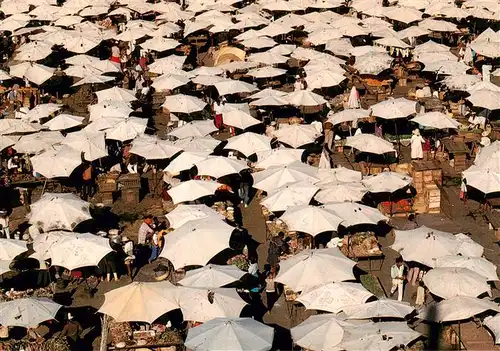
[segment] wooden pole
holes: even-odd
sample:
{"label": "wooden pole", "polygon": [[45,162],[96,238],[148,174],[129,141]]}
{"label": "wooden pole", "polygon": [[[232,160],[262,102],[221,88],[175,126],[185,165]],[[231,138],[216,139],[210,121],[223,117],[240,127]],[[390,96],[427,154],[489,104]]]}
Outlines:
{"label": "wooden pole", "polygon": [[109,316],[105,313],[101,319],[101,337],[99,351],[105,351],[109,348],[107,347],[108,341],[108,332]]}

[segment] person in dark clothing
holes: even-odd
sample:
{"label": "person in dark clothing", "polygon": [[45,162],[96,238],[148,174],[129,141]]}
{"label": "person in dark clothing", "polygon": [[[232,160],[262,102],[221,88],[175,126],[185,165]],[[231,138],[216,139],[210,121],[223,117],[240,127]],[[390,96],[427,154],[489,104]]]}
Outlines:
{"label": "person in dark clothing", "polygon": [[279,263],[279,257],[284,253],[287,251],[287,246],[284,240],[284,234],[285,233],[281,232],[279,234],[271,239],[269,244],[268,255],[268,263],[271,267],[272,268],[276,267]]}
{"label": "person in dark clothing", "polygon": [[83,329],[80,323],[73,319],[73,317],[70,312],[69,314],[68,312],[68,320],[62,331],[60,336],[63,337],[67,337],[73,349],[78,346]]}

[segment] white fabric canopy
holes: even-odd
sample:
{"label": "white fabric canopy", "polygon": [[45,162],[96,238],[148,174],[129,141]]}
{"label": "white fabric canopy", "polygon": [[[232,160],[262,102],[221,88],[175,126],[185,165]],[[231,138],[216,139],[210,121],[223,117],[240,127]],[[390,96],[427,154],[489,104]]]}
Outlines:
{"label": "white fabric canopy", "polygon": [[487,278],[467,268],[434,268],[424,275],[423,281],[430,292],[440,297],[448,299],[457,296],[463,296],[476,297],[484,293],[491,295],[491,289],[487,282]]}
{"label": "white fabric canopy", "polygon": [[359,319],[382,318],[393,318],[404,319],[409,314],[415,310],[408,302],[397,301],[385,298],[375,301],[357,305],[348,306],[343,308],[343,312],[346,314],[348,319]]}
{"label": "white fabric canopy", "polygon": [[336,248],[330,248],[326,249],[318,249],[314,250],[308,249],[304,250],[296,255],[280,262],[280,270],[275,280],[289,286],[295,291],[299,292],[307,288],[333,281],[341,281],[355,279],[352,270],[356,263],[346,257]]}
{"label": "white fabric canopy", "polygon": [[185,277],[179,281],[179,284],[190,287],[207,288],[216,288],[224,286],[239,280],[246,272],[233,265],[219,265],[209,264],[201,268],[187,271]]}
{"label": "white fabric canopy", "polygon": [[364,303],[370,298],[374,296],[359,283],[343,282],[330,283],[332,282],[311,287],[303,291],[297,300],[303,304],[308,309],[313,309],[338,313],[348,306],[357,305]]}
{"label": "white fabric canopy", "polygon": [[320,189],[319,188],[307,181],[299,181],[301,182],[292,183],[276,189],[276,190],[268,192],[267,197],[259,203],[270,211],[276,212],[277,211],[284,211],[291,207],[304,205],[308,205],[316,192]]}
{"label": "white fabric canopy", "polygon": [[205,265],[216,255],[223,250],[229,247],[229,240],[235,228],[230,226],[221,220],[215,221],[211,218],[206,218],[202,219],[189,221],[168,234],[165,239],[165,244],[160,256],[169,259],[176,269],[186,266],[197,265]]}
{"label": "white fabric canopy", "polygon": [[176,185],[169,189],[168,192],[172,199],[174,204],[175,204],[187,201],[193,201],[205,196],[213,195],[222,184],[212,181],[196,180],[189,180]]}
{"label": "white fabric canopy", "polygon": [[207,175],[211,176],[215,178],[219,178],[224,176],[233,174],[237,174],[243,170],[248,168],[245,162],[235,159],[233,159],[221,156],[210,156],[205,159],[195,163],[199,175]]}
{"label": "white fabric canopy", "polygon": [[98,312],[106,314],[110,316],[117,322],[139,322],[152,323],[163,314],[180,307],[178,300],[178,288],[165,280],[160,282],[133,282],[120,288],[114,289],[104,294],[105,300]]}
{"label": "white fabric canopy", "polygon": [[362,152],[378,154],[382,154],[391,152],[395,152],[394,146],[389,142],[383,139],[371,134],[362,134],[355,136],[351,137],[347,137],[345,145],[356,149]]}
{"label": "white fabric canopy", "polygon": [[287,224],[289,230],[303,232],[315,236],[323,232],[330,231],[336,231],[339,225],[343,220],[333,212],[323,207],[308,205],[300,205],[302,206],[289,207],[286,212],[279,218]]}
{"label": "white fabric canopy", "polygon": [[47,298],[22,298],[0,303],[0,324],[6,327],[15,327],[34,328],[45,321],[54,319],[58,311],[62,306]]}
{"label": "white fabric canopy", "polygon": [[420,312],[417,316],[417,318],[435,322],[446,322],[457,321],[467,319],[484,312],[488,310],[500,312],[500,306],[495,302],[485,299],[479,299],[474,297],[464,296],[457,296],[444,300],[434,305],[429,306]]}
{"label": "white fabric canopy", "polygon": [[254,133],[250,132],[246,132],[237,136],[232,137],[228,139],[228,142],[224,148],[238,151],[247,156],[272,149],[270,144],[271,139],[267,136]]}
{"label": "white fabric canopy", "polygon": [[190,205],[180,204],[172,211],[165,215],[169,222],[170,228],[178,228],[188,222],[194,220],[202,219],[207,218],[216,218],[221,220],[225,219],[221,214],[209,207],[205,205]]}
{"label": "white fabric canopy", "polygon": [[313,183],[318,180],[316,168],[299,162],[296,162],[289,165],[281,166],[276,166],[270,167],[263,171],[252,174],[254,181],[253,188],[260,189],[269,192],[286,185],[290,183],[294,183],[300,181],[308,181]]}

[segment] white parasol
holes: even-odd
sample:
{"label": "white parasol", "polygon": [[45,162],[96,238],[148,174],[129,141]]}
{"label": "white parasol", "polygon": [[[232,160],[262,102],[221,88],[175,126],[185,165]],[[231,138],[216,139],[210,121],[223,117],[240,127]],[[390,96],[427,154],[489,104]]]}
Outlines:
{"label": "white parasol", "polygon": [[205,205],[188,205],[180,204],[173,210],[169,213],[165,215],[168,221],[171,228],[178,228],[186,223],[190,221],[202,219],[207,218],[215,218],[223,220],[224,218],[220,213]]}
{"label": "white parasol", "polygon": [[121,88],[116,86],[111,88],[98,91],[95,93],[97,96],[99,102],[110,101],[116,101],[129,102],[137,100],[133,92],[133,91]]}
{"label": "white parasol", "polygon": [[[181,148],[185,151],[189,152],[204,153],[208,154],[212,153],[217,146],[222,142],[215,139],[210,136],[201,137],[195,136],[190,137],[182,138],[175,141],[173,144]],[[208,127],[211,128],[211,126]]]}
{"label": "white parasol", "polygon": [[389,142],[383,139],[371,134],[362,134],[355,136],[351,137],[347,137],[345,145],[356,149],[362,152],[377,154],[382,154],[391,152],[395,152],[394,146]]}
{"label": "white parasol", "polygon": [[14,327],[35,328],[40,324],[48,320],[54,319],[57,313],[62,306],[46,298],[22,298],[0,303],[0,324],[6,327]]}
{"label": "white parasol", "polygon": [[409,304],[410,303],[383,298],[375,301],[357,305],[348,306],[343,308],[343,312],[346,314],[348,319],[359,319],[382,318],[393,318],[404,319],[408,314],[412,313],[415,309]]}
{"label": "white parasol", "polygon": [[327,249],[318,249],[314,250],[308,249],[304,250],[296,255],[280,262],[280,271],[275,280],[289,286],[295,291],[298,292],[310,287],[334,281],[341,281],[355,279],[352,270],[356,263],[343,255],[338,248],[329,248]]}
{"label": "white parasol", "polygon": [[73,236],[63,236],[58,242],[51,246],[49,250],[51,259],[51,264],[57,266],[63,267],[69,270],[73,270],[79,268],[91,266],[97,266],[99,262],[104,256],[113,251],[109,244],[109,239],[105,238],[89,233],[77,233]]}
{"label": "white parasol", "polygon": [[258,161],[255,165],[255,168],[260,169],[266,169],[270,167],[277,166],[283,166],[291,164],[298,161],[300,162],[303,150],[297,149],[281,148],[277,148],[279,149],[274,149],[257,153],[257,157]]}
{"label": "white parasol", "polygon": [[409,100],[405,98],[398,98],[392,99],[385,100],[376,104],[371,107],[372,115],[385,119],[392,119],[403,118],[415,113],[416,113],[416,102]]}
{"label": "white parasol", "polygon": [[389,219],[383,215],[378,209],[370,207],[360,204],[356,203],[344,202],[338,203],[325,203],[324,208],[332,211],[338,216],[343,219],[342,226],[348,227],[349,226],[361,224],[377,224],[381,221],[386,221]]}
{"label": "white parasol", "polygon": [[209,156],[205,159],[200,161],[195,164],[198,170],[198,175],[207,175],[211,176],[215,178],[219,178],[224,176],[233,174],[237,174],[243,170],[248,168],[245,162],[235,159],[233,159],[221,156]]}
{"label": "white parasol", "polygon": [[320,186],[320,191],[316,194],[314,198],[319,202],[323,203],[332,202],[340,202],[361,201],[364,196],[369,190],[362,184],[358,182],[348,182],[332,181],[325,183],[316,183],[316,185]]}
{"label": "white parasol", "polygon": [[42,153],[31,158],[32,167],[35,172],[42,175],[47,178],[69,177],[72,173],[82,162],[81,157],[81,153],[67,146],[63,146],[56,149],[52,148]]}
{"label": "white parasol", "polygon": [[315,236],[318,234],[328,231],[336,231],[339,225],[342,221],[342,218],[338,217],[334,212],[319,206],[305,205],[300,205],[302,206],[289,207],[279,219],[286,223],[289,230],[303,232]]}
{"label": "white parasol", "polygon": [[133,282],[120,288],[114,289],[104,294],[105,300],[98,312],[109,315],[117,322],[139,322],[152,323],[162,315],[172,310],[179,308],[177,287],[166,281],[160,282]]}
{"label": "white parasol", "polygon": [[404,188],[412,183],[412,178],[405,174],[396,172],[386,171],[373,176],[367,177],[361,182],[366,186],[370,192],[375,193],[380,193],[387,192],[391,193],[397,190]]}
{"label": "white parasol", "polygon": [[297,124],[291,125],[285,125],[283,124],[274,134],[279,141],[283,143],[291,146],[297,148],[307,144],[313,143],[319,135],[317,129],[312,125]]}
{"label": "white parasol", "polygon": [[41,228],[46,232],[60,229],[72,231],[79,223],[92,218],[89,211],[89,203],[82,200],[72,193],[63,193],[59,194],[51,193],[44,193],[40,199],[31,205],[31,211],[29,215],[29,223],[34,224]]}
{"label": "white parasol", "polygon": [[265,351],[270,350],[273,344],[274,329],[251,318],[216,318],[196,327],[189,329],[185,343],[186,347],[194,351],[207,351],[211,350],[230,351]]}
{"label": "white parasol", "polygon": [[175,204],[187,201],[193,201],[205,196],[214,195],[217,190],[222,184],[212,181],[196,180],[189,180],[176,185],[169,189],[168,193],[172,199],[174,204]]}
{"label": "white parasol", "polygon": [[20,78],[25,78],[34,83],[38,85],[42,84],[53,76],[55,69],[50,67],[30,62],[24,62],[10,67],[9,75]]}
{"label": "white parasol", "polygon": [[13,239],[0,238],[0,260],[5,261],[12,261],[16,257],[22,253],[27,251],[27,245],[26,241],[22,241]]}
{"label": "white parasol", "polygon": [[185,151],[180,154],[171,160],[171,161],[168,165],[163,171],[168,172],[171,174],[177,174],[182,171],[187,170],[191,168],[198,162],[203,160],[207,158],[209,153],[207,152],[197,152]]}
{"label": "white parasol", "polygon": [[311,166],[299,162],[295,162],[291,164],[283,166],[276,166],[270,167],[263,171],[252,174],[254,181],[253,188],[260,189],[269,192],[288,184],[300,181],[308,181],[313,183],[318,180],[317,173],[317,169]]}
{"label": "white parasol", "polygon": [[374,296],[360,284],[349,282],[339,282],[333,283],[329,282],[321,285],[313,286],[303,291],[297,301],[301,302],[307,309],[314,309],[324,311],[334,312],[336,313],[342,311],[346,306],[358,305],[363,303]]}
{"label": "white parasol", "polygon": [[87,161],[93,161],[98,159],[104,157],[108,156],[105,143],[104,136],[104,132],[92,132],[84,130],[68,134],[63,142],[63,144],[68,146],[73,149],[81,153],[83,153],[84,157]]}
{"label": "white parasol", "polygon": [[22,136],[19,140],[14,146],[15,150],[20,153],[33,154],[38,153],[44,150],[49,150],[53,145],[61,143],[64,139],[61,133],[56,131],[49,132],[41,132]]}
{"label": "white parasol", "polygon": [[157,137],[151,136],[143,135],[134,139],[130,152],[145,158],[147,160],[157,160],[170,158],[182,150],[180,147],[175,146],[172,142],[165,140],[158,139]]}
{"label": "white parasol", "polygon": [[224,124],[238,128],[244,130],[252,126],[262,123],[261,121],[255,118],[248,113],[244,111],[237,109],[233,109],[223,113],[223,118]]}
{"label": "white parasol", "polygon": [[320,189],[319,188],[307,181],[302,181],[294,183],[286,185],[268,193],[266,198],[259,203],[270,211],[275,212],[280,211],[284,211],[291,207],[304,205],[308,205],[316,192]]}
{"label": "white parasol", "polygon": [[215,318],[220,318],[227,317],[234,318],[239,317],[242,310],[246,304],[237,293],[235,289],[228,288],[206,289],[202,288],[180,287],[179,299],[184,320],[196,321],[201,322],[206,322]]}
{"label": "white parasol", "polygon": [[487,278],[487,280],[492,281],[499,280],[497,273],[496,272],[498,267],[486,259],[482,257],[472,257],[456,255],[450,255],[446,256],[440,257],[436,259],[436,267],[439,268],[453,267],[462,268],[467,268]]}
{"label": "white parasol", "polygon": [[405,261],[413,261],[418,262],[430,267],[435,267],[437,258],[449,255],[455,255],[458,253],[459,243],[455,236],[449,233],[422,226],[418,228],[410,230],[395,230],[395,241],[391,248],[400,253]]}
{"label": "white parasol", "polygon": [[479,299],[474,297],[464,296],[455,296],[451,298],[444,300],[434,305],[428,306],[417,315],[417,318],[435,322],[446,322],[457,321],[471,318],[471,317],[489,310],[497,312],[500,312],[500,306],[495,302],[485,299]]}
{"label": "white parasol", "polygon": [[248,132],[232,137],[228,139],[228,142],[224,148],[225,149],[235,150],[240,152],[244,155],[249,156],[256,153],[271,150],[270,142],[271,140],[269,137],[251,132]]}
{"label": "white parasol", "polygon": [[491,289],[487,282],[487,278],[467,268],[434,268],[424,275],[423,282],[429,290],[433,294],[446,299],[456,296],[463,296],[476,297],[484,293],[491,295]]}
{"label": "white parasol", "polygon": [[493,317],[489,316],[484,319],[483,323],[492,333],[494,337],[494,340],[495,344],[500,344],[500,314],[497,314],[497,315]]}
{"label": "white parasol", "polygon": [[246,272],[233,265],[219,265],[209,264],[201,268],[187,271],[185,277],[179,281],[179,284],[189,287],[208,288],[218,288],[232,283],[238,280],[246,274]]}
{"label": "white parasol", "polygon": [[68,114],[60,114],[55,117],[49,121],[43,124],[45,126],[49,128],[49,130],[56,131],[64,130],[73,128],[82,125],[85,117],[76,116]]}
{"label": "white parasol", "polygon": [[176,269],[193,265],[206,265],[212,258],[223,250],[229,248],[229,240],[235,228],[227,224],[221,220],[214,221],[213,218],[207,218],[190,221],[181,226],[169,233],[165,240],[165,244],[160,256],[170,260]]}

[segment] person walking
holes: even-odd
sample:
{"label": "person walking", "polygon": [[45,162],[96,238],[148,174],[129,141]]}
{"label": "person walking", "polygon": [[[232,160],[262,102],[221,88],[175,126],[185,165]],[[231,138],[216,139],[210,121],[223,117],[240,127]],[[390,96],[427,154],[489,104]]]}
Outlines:
{"label": "person walking", "polygon": [[83,329],[80,323],[74,319],[71,313],[68,313],[67,318],[67,322],[63,328],[60,335],[62,337],[66,337],[72,346],[71,349],[78,349],[79,344],[81,335],[83,331]]}
{"label": "person walking", "polygon": [[276,275],[273,269],[267,274],[267,276],[265,279],[265,284],[266,300],[267,308],[270,314],[274,305],[278,298],[278,296],[276,286],[275,277]]}
{"label": "person walking", "polygon": [[405,278],[404,273],[405,267],[403,263],[403,259],[400,257],[398,257],[395,263],[391,268],[392,287],[390,292],[392,297],[392,295],[396,292],[397,289],[398,293],[398,301],[402,301],[403,299],[403,294],[404,282]]}

